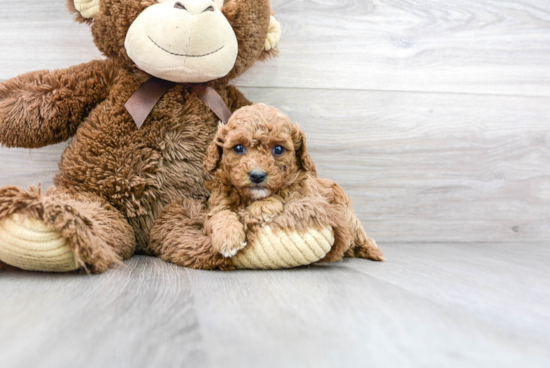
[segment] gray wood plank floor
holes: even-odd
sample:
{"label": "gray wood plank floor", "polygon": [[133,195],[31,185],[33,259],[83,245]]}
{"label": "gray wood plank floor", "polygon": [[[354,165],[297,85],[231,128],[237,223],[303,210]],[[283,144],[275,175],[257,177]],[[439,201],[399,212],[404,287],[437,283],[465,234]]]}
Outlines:
{"label": "gray wood plank floor", "polygon": [[[550,367],[550,108],[550,1],[536,0],[270,0],[283,29],[280,58],[256,65],[234,82],[252,101],[269,103],[284,111],[307,132],[309,148],[322,176],[338,181],[349,194],[369,234],[376,238],[390,260],[384,263],[350,260],[332,265],[273,272],[203,272],[180,268],[150,257],[134,257],[121,267],[97,276],[0,271],[0,368],[39,366],[173,367],[368,367]],[[0,81],[31,70],[62,68],[101,57],[94,45],[87,26],[73,23],[63,0],[0,0]],[[65,143],[37,150],[0,148],[0,185],[51,185]]]}
{"label": "gray wood plank floor", "polygon": [[318,266],[287,271],[261,271],[215,272],[188,270],[148,257],[134,257],[122,267],[98,276],[0,272],[0,367],[27,367],[236,367],[547,367],[550,360],[550,276],[546,269],[550,261],[550,248],[534,244],[419,244],[387,244],[384,249],[389,259],[386,264],[354,259],[328,266]]}

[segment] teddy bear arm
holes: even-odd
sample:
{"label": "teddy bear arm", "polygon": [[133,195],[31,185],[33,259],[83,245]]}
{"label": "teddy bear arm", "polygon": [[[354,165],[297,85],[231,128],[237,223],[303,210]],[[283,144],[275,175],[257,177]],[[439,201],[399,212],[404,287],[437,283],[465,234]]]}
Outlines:
{"label": "teddy bear arm", "polygon": [[248,237],[250,244],[230,259],[237,268],[267,269],[288,268],[312,264],[317,262],[331,260],[338,260],[338,256],[334,257],[330,254],[339,254],[341,259],[343,255],[342,245],[349,245],[349,234],[334,217],[339,215],[331,208],[329,203],[322,198],[308,197],[289,201],[284,204],[282,212],[258,225],[252,224]]}
{"label": "teddy bear arm", "polygon": [[97,60],[64,69],[52,71],[46,70],[31,72],[0,83],[0,144],[10,147],[38,148],[64,141],[74,135],[79,125],[95,106],[106,98],[116,78],[117,73],[112,61],[106,60]]}
{"label": "teddy bear arm", "polygon": [[345,252],[352,246],[352,232],[348,221],[341,207],[335,206],[322,197],[313,196],[293,199],[286,203],[283,212],[273,220],[275,227],[281,229],[295,229],[302,233],[307,233],[313,231],[318,231],[330,226],[334,237],[334,242],[330,250],[321,261],[334,261],[341,260]]}

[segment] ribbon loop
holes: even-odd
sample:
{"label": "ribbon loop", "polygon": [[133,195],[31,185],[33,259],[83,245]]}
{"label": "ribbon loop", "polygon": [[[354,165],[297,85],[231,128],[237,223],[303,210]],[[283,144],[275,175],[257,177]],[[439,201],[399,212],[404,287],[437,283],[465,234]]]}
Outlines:
{"label": "ribbon loop", "polygon": [[[155,106],[163,95],[171,88],[176,87],[176,83],[152,77],[141,85],[137,91],[131,96],[125,105],[125,107],[133,119],[139,130]],[[214,113],[225,125],[227,123],[232,114],[222,98],[215,89],[205,83],[199,84],[190,84],[182,84],[190,88],[192,92],[200,98]]]}

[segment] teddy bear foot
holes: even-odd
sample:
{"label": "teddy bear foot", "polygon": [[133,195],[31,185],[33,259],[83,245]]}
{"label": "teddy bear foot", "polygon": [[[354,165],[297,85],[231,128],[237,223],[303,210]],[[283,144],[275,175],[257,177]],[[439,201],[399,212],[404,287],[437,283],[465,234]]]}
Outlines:
{"label": "teddy bear foot", "polygon": [[39,188],[31,187],[28,192],[16,187],[0,187],[0,262],[25,270],[49,272],[67,272],[82,268],[94,273],[102,272],[132,255],[135,248],[135,238],[133,230],[124,218],[114,209],[89,193],[85,195],[70,195],[53,186],[44,196]]}
{"label": "teddy bear foot", "polygon": [[66,272],[75,270],[79,268],[73,252],[59,231],[56,230],[53,225],[46,225],[42,221],[32,218],[24,218],[18,214],[14,214],[0,221],[0,260],[9,265],[22,269],[32,271],[45,271]]}

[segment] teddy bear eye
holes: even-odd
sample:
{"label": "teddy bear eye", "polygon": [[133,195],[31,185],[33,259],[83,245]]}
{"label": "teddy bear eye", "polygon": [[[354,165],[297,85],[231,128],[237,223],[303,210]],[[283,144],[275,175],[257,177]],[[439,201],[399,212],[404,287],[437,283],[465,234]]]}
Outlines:
{"label": "teddy bear eye", "polygon": [[233,147],[233,151],[238,154],[243,154],[245,151],[245,149],[243,145],[240,144]]}
{"label": "teddy bear eye", "polygon": [[278,145],[273,148],[273,153],[275,156],[279,156],[283,154],[285,151],[284,147]]}

